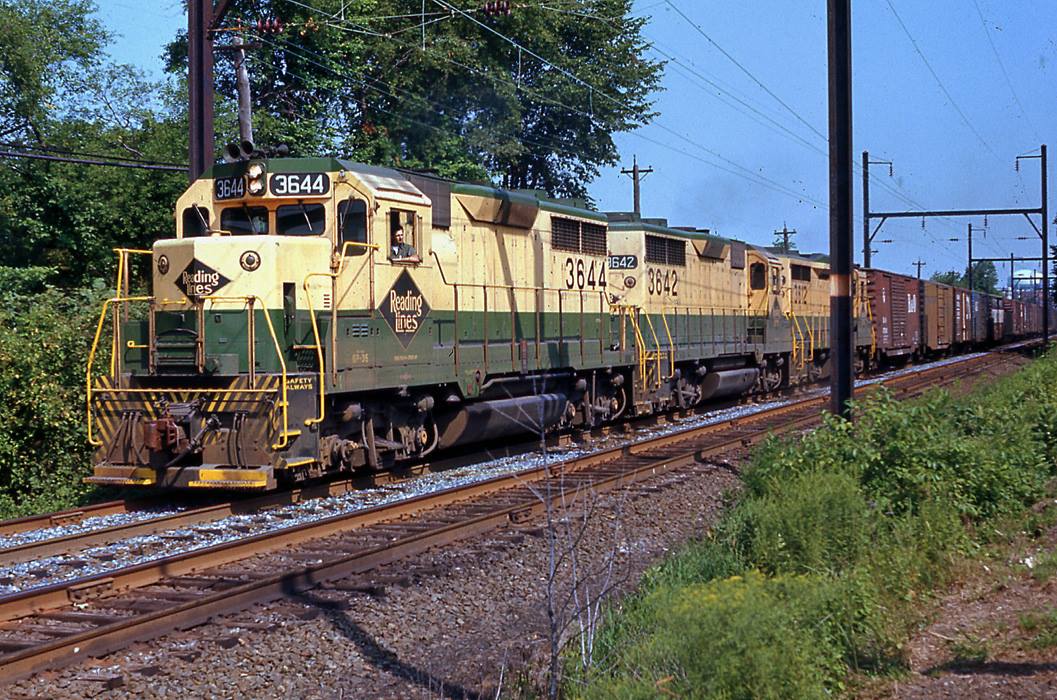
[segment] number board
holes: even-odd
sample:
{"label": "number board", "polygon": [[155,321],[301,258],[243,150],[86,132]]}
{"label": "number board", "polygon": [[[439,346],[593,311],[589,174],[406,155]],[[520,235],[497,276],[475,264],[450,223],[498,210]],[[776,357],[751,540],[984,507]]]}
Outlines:
{"label": "number board", "polygon": [[636,269],[638,266],[638,258],[634,255],[609,255],[609,268],[613,270],[625,270]]}
{"label": "number board", "polygon": [[330,187],[330,177],[325,173],[278,173],[271,175],[269,181],[269,190],[272,195],[279,196],[320,196],[328,194]]}
{"label": "number board", "polygon": [[232,177],[218,178],[214,180],[214,198],[217,200],[225,200],[241,198],[245,196],[246,192],[246,187],[245,178],[241,176],[236,176]]}

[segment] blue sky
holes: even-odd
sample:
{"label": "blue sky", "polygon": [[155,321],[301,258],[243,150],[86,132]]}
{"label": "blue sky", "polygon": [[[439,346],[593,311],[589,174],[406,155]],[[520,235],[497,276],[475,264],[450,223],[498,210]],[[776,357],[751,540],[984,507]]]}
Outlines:
{"label": "blue sky", "polygon": [[[644,33],[657,49],[671,57],[657,101],[658,119],[638,132],[616,137],[626,167],[634,156],[657,171],[643,181],[643,213],[681,225],[708,226],[721,234],[767,244],[783,223],[800,232],[794,239],[802,250],[825,251],[828,247],[828,168],[823,135],[827,133],[826,14],[824,1],[756,0],[740,3],[687,0],[636,0],[634,13],[651,18]],[[1052,0],[853,0],[854,150],[894,162],[894,178],[884,166],[875,166],[870,208],[888,210],[1039,206],[1039,161],[1026,161],[1016,173],[1013,158],[1049,142],[1051,159],[1057,159],[1054,119],[1057,106],[1057,4]],[[161,77],[161,48],[186,22],[182,0],[99,0],[99,17],[117,36],[110,50],[116,60],[137,65],[154,77]],[[927,221],[923,230],[920,219],[887,222],[875,240],[874,266],[912,273],[914,259],[926,261],[925,274],[965,267],[967,219]],[[1023,217],[990,218],[986,234],[974,234],[975,256],[1039,255],[1038,238]],[[616,168],[607,170],[589,187],[602,209],[631,209],[631,181]],[[856,249],[861,248],[861,194],[856,190]],[[893,6],[924,58],[899,24]],[[467,24],[467,35],[479,30]]]}

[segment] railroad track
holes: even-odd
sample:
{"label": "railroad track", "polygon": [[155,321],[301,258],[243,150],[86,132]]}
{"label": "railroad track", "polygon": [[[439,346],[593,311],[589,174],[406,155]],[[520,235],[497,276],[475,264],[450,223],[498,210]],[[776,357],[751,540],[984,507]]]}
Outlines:
{"label": "railroad track", "polygon": [[[818,423],[829,398],[822,394],[732,419],[669,433],[641,443],[603,450],[570,461],[553,461],[529,469],[372,508],[346,513],[114,570],[0,597],[0,681],[10,681],[91,656],[98,656],[171,631],[198,625],[213,617],[314,588],[324,582],[340,581],[417,553],[511,523],[528,523],[545,512],[548,500],[622,487],[674,469],[688,467],[755,444],[769,435],[805,429]],[[1001,353],[990,353],[898,376],[884,382],[900,397],[909,397],[1008,361]]]}

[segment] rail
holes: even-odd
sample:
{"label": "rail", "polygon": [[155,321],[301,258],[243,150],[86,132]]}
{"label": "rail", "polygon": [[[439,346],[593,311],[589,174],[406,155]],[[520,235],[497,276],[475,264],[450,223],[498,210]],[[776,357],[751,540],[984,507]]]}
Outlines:
{"label": "rail", "polygon": [[[377,507],[323,518],[161,558],[3,596],[0,602],[0,618],[16,635],[0,653],[0,680],[5,682],[121,649],[133,641],[156,637],[177,628],[189,628],[208,619],[389,564],[432,547],[486,532],[496,527],[543,517],[550,503],[575,493],[619,487],[674,469],[690,467],[763,440],[770,434],[806,428],[820,421],[826,398],[824,394],[723,421],[659,436],[637,444],[601,450],[566,462],[547,462],[525,470],[405,499]],[[984,355],[913,375],[902,375],[889,380],[902,395],[915,395],[928,383],[958,380],[969,366],[982,367]],[[268,569],[269,564],[232,575],[232,563],[298,546],[312,553],[313,562]],[[36,635],[42,620],[65,620],[81,622],[41,639]],[[130,591],[160,584],[176,594],[165,596],[147,593],[128,600]],[[336,546],[319,549],[320,538],[358,533]],[[532,488],[533,483],[554,479],[555,491]]]}

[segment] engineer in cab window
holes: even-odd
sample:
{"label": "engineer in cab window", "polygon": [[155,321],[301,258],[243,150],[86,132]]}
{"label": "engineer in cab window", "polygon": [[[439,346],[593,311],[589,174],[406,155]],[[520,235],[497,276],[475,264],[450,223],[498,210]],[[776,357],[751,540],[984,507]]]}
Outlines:
{"label": "engineer in cab window", "polygon": [[415,248],[411,245],[405,242],[405,236],[403,228],[399,226],[393,231],[390,253],[390,257],[393,261],[415,263],[422,262]]}

